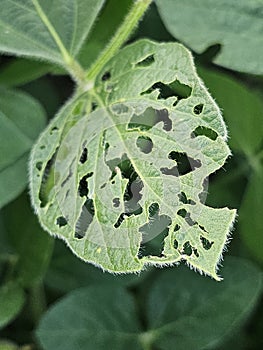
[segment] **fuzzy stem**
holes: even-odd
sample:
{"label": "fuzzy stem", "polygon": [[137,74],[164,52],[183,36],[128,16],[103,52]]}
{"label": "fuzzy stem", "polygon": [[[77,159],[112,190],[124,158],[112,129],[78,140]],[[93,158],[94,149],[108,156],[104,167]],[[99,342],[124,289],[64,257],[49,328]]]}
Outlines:
{"label": "fuzzy stem", "polygon": [[111,40],[109,44],[101,54],[95,62],[87,73],[86,79],[89,83],[93,82],[96,77],[108,60],[113,57],[125,42],[129,38],[133,31],[153,0],[137,0],[133,5],[130,11],[119,28],[114,36]]}

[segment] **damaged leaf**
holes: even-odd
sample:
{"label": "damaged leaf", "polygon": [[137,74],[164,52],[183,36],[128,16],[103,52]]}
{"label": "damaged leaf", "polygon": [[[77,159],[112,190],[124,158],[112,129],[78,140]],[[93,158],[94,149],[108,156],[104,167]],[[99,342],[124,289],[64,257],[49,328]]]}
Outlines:
{"label": "damaged leaf", "polygon": [[[40,137],[32,152],[30,168],[32,200],[42,225],[48,232],[63,239],[77,256],[108,271],[119,273],[136,272],[151,264],[158,266],[178,263],[183,260],[192,267],[219,280],[217,269],[235,214],[235,210],[210,208],[204,204],[207,187],[207,177],[223,165],[230,152],[226,143],[227,133],[220,111],[196,73],[191,55],[187,49],[178,43],[158,44],[145,39],[124,48],[106,64],[98,76],[92,89],[71,99]],[[158,254],[145,254],[147,244],[160,235],[164,237]]]}

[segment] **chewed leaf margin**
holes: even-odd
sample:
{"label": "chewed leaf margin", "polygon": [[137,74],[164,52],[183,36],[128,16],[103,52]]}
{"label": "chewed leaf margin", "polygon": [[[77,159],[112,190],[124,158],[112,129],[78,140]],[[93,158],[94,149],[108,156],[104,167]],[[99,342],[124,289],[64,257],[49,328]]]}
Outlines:
{"label": "chewed leaf margin", "polygon": [[[181,45],[175,43],[159,44],[146,40],[142,40],[126,47],[107,63],[97,78],[94,88],[81,96],[74,97],[52,122],[40,138],[33,150],[30,167],[32,200],[43,227],[51,233],[65,240],[74,253],[82,259],[115,273],[140,272],[147,264],[160,265],[176,264],[183,260],[192,267],[217,279],[217,267],[235,217],[235,210],[210,208],[204,205],[205,186],[207,177],[222,166],[230,153],[226,143],[227,133],[220,111],[196,73],[192,57],[189,51]],[[147,254],[152,240],[161,235],[163,239],[158,254]]]}

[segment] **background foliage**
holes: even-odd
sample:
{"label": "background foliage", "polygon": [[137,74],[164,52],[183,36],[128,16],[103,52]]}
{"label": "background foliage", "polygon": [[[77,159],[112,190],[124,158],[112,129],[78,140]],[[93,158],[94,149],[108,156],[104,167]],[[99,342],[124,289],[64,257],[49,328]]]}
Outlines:
{"label": "background foliage", "polygon": [[[262,294],[263,240],[261,217],[263,198],[263,136],[262,23],[260,19],[263,9],[262,1],[234,1],[221,1],[211,10],[212,1],[186,1],[160,0],[153,4],[129,42],[144,37],[158,41],[181,41],[192,50],[199,74],[222,110],[229,130],[229,143],[233,153],[223,168],[210,177],[207,204],[216,207],[227,206],[238,209],[238,217],[230,246],[221,271],[224,281],[219,283],[194,273],[182,266],[178,268],[150,269],[138,275],[115,276],[107,274],[75,258],[62,242],[49,237],[40,227],[30,206],[27,184],[27,164],[29,152],[36,138],[59,108],[71,95],[74,89],[74,83],[65,73],[61,58],[46,36],[43,51],[54,64],[5,55],[1,55],[0,68],[0,320],[0,350],[23,349],[65,350],[102,349],[107,345],[111,349],[234,349],[254,350],[262,348],[263,309]],[[131,0],[94,1],[93,17],[102,5],[102,11],[81,51],[69,36],[63,39],[73,55],[77,56],[85,68],[89,67],[121,22],[131,4]],[[5,22],[10,14],[0,11],[0,45],[17,48],[17,44],[5,39]],[[21,47],[21,54],[39,52],[39,48],[30,43],[29,47]],[[83,18],[79,18],[77,30],[79,41],[86,36],[82,24]],[[37,46],[43,39],[41,31],[32,38]],[[17,22],[17,31],[21,34],[21,28]],[[59,20],[56,29],[61,30]]]}

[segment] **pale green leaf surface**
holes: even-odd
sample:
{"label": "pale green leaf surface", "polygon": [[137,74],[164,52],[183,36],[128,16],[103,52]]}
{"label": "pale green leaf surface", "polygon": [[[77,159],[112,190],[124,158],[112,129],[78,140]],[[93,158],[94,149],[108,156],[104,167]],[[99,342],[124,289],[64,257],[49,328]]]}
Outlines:
{"label": "pale green leaf surface", "polygon": [[263,240],[262,217],[262,209],[261,211],[263,200],[263,166],[261,166],[258,172],[254,172],[252,173],[246,190],[244,196],[240,209],[239,224],[239,228],[242,238],[244,242],[253,254],[254,257],[260,261],[263,261]]}
{"label": "pale green leaf surface", "polygon": [[79,51],[93,24],[103,4],[104,0],[55,0],[1,0],[0,25],[0,51],[12,54],[39,58],[60,64],[65,64],[65,60],[75,56]]}
{"label": "pale green leaf surface", "polygon": [[27,182],[27,175],[26,164],[29,152],[35,140],[39,133],[44,127],[46,120],[45,113],[41,105],[35,99],[24,93],[16,91],[0,88],[0,122],[1,124],[0,133],[0,207],[1,207],[17,196],[24,188]]}
{"label": "pale green leaf surface", "polygon": [[49,265],[53,246],[53,239],[46,233],[42,230],[35,216],[32,216],[32,210],[28,199],[26,195],[23,195],[3,209],[3,220],[7,234],[8,239],[18,257],[18,260],[16,266],[16,270],[20,283],[24,286],[28,287],[42,281],[43,278]]}
{"label": "pale green leaf surface", "polygon": [[107,289],[99,287],[91,287],[77,290],[73,292],[50,309],[41,320],[36,334],[39,341],[44,350],[90,350],[104,350],[105,348],[117,350],[129,349],[132,350],[141,350],[142,348],[139,343],[137,333],[139,328],[133,300],[127,292],[118,288],[108,287]]}
{"label": "pale green leaf surface", "polygon": [[220,65],[239,71],[256,74],[263,74],[263,23],[262,19],[263,11],[263,0],[223,0],[215,2],[214,0],[186,0],[182,1],[174,0],[156,0],[160,15],[167,29],[174,37],[187,45],[197,52],[202,53],[209,47],[216,44],[221,44],[221,49],[219,53],[215,58],[214,62]]}
{"label": "pale green leaf surface", "polygon": [[[144,40],[125,48],[105,66],[97,79],[93,90],[71,100],[61,111],[41,136],[33,150],[30,170],[32,199],[41,223],[49,232],[65,240],[71,249],[81,258],[106,270],[119,273],[139,271],[147,264],[171,264],[184,260],[197,269],[218,279],[216,270],[236,212],[227,208],[215,209],[205,206],[200,196],[205,190],[203,185],[205,178],[223,165],[230,152],[226,143],[226,129],[219,109],[198,77],[189,51],[179,44],[159,44]],[[142,238],[146,241],[153,238],[146,228],[161,218],[165,218],[167,234],[164,242],[162,256],[143,256]],[[179,100],[174,93],[168,97],[161,94],[175,81],[188,86],[192,93]],[[181,160],[177,157],[185,156],[189,166],[186,171],[180,169]],[[150,151],[144,150],[140,143],[144,139],[152,144]],[[206,131],[214,136],[206,136]],[[152,216],[153,206],[156,212]]]}
{"label": "pale green leaf surface", "polygon": [[16,317],[21,310],[24,304],[25,298],[24,293],[20,286],[15,282],[10,282],[0,287],[0,328],[4,327]]}
{"label": "pale green leaf surface", "polygon": [[187,271],[183,267],[176,270],[167,270],[163,272],[155,282],[151,289],[148,301],[148,317],[149,327],[157,330],[152,334],[157,338],[156,345],[161,349],[165,350],[174,348],[178,350],[193,349],[197,350],[206,349],[213,349],[241,326],[253,309],[259,299],[262,289],[262,275],[261,271],[248,261],[232,257],[226,259],[222,273],[224,278],[223,282],[219,283],[208,279],[204,279],[199,276]]}
{"label": "pale green leaf surface", "polygon": [[263,110],[263,105],[262,100],[256,92],[250,89],[230,76],[220,72],[208,70],[198,66],[198,72],[201,77],[209,88],[210,91],[223,111],[224,117],[226,119],[229,130],[229,144],[231,148],[237,151],[241,150],[248,156],[258,151],[263,140],[263,120],[262,116]]}

